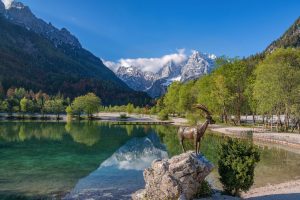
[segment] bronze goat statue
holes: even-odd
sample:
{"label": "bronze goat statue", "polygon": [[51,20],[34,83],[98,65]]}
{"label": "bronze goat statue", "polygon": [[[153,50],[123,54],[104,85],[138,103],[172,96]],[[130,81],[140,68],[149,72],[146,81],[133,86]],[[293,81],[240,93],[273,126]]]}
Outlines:
{"label": "bronze goat statue", "polygon": [[196,106],[195,104],[195,108],[201,109],[206,115],[206,120],[202,125],[198,125],[195,127],[180,127],[178,131],[178,135],[183,152],[185,152],[184,144],[183,143],[184,139],[192,139],[194,140],[195,150],[196,155],[200,153],[200,143],[203,136],[209,124],[215,124],[215,122],[211,116],[211,114],[205,106],[201,104],[197,104]]}

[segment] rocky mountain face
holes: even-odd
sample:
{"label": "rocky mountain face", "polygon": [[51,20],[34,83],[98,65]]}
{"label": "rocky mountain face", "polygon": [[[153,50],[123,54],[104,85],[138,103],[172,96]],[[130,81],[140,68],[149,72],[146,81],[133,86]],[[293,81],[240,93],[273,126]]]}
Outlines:
{"label": "rocky mountain face", "polygon": [[71,98],[91,92],[96,93],[102,100],[103,104],[109,105],[133,103],[137,105],[144,105],[150,102],[150,98],[145,92],[137,92],[130,88],[109,69],[103,64],[101,60],[86,49],[82,48],[77,38],[71,34],[65,28],[60,30],[38,18],[31,12],[29,8],[21,3],[13,2],[9,8],[5,8],[4,4],[0,0],[0,81],[6,91],[9,87],[23,87],[28,90],[32,90],[36,92],[40,90],[49,94],[54,95],[59,92],[65,96]]}
{"label": "rocky mountain face", "polygon": [[46,23],[46,22],[36,17],[31,11],[29,7],[24,5],[20,2],[17,2],[13,1],[10,7],[11,8],[5,9],[5,8],[1,1],[1,4],[0,13],[4,14],[4,15],[7,19],[13,23],[21,26],[25,28],[43,36],[52,41],[55,45],[56,46],[66,44],[70,45],[75,48],[81,48],[81,45],[77,38],[70,33],[67,29],[63,28],[60,30],[55,27],[50,23]]}
{"label": "rocky mountain face", "polygon": [[211,54],[203,54],[195,50],[190,57],[186,60],[181,63],[176,64],[172,61],[168,62],[166,65],[162,66],[160,70],[156,73],[145,71],[143,71],[137,67],[133,66],[127,67],[121,66],[117,69],[116,74],[120,79],[124,81],[127,85],[137,91],[143,91],[147,92],[150,96],[154,98],[162,96],[166,91],[167,88],[172,82],[177,81],[185,82],[191,80],[196,79],[202,76],[211,72],[214,67],[216,56]]}
{"label": "rocky mountain face", "polygon": [[137,91],[145,91],[150,87],[151,87],[154,81],[157,80],[158,76],[155,74],[151,72],[144,72],[141,70],[135,67],[128,67],[120,66],[115,74],[122,80],[131,88]]}
{"label": "rocky mountain face", "polygon": [[201,76],[209,73],[214,65],[214,61],[216,58],[216,56],[207,54],[200,54],[199,52],[195,51],[189,58],[187,62],[183,67],[181,71],[181,81],[184,82],[186,81],[195,79]]}
{"label": "rocky mountain face", "polygon": [[300,46],[300,16],[289,29],[277,40],[273,42],[267,47],[266,52],[271,52],[277,48],[283,48],[292,47],[299,48]]}

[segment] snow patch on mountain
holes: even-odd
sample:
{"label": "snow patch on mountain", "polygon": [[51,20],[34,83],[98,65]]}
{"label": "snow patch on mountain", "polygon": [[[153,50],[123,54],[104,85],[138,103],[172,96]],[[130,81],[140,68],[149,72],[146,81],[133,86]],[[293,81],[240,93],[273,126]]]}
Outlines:
{"label": "snow patch on mountain", "polygon": [[13,0],[2,0],[3,4],[5,5],[5,9],[9,9],[11,6],[13,2]]}
{"label": "snow patch on mountain", "polygon": [[176,82],[177,80],[177,82],[181,81],[181,75],[178,76],[173,78],[166,79],[166,82],[161,85],[166,86],[168,86],[174,82]]}

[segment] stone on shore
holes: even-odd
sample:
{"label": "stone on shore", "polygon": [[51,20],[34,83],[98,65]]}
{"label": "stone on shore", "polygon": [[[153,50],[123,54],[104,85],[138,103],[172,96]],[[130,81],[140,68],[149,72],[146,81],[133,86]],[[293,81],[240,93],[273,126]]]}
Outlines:
{"label": "stone on shore", "polygon": [[195,197],[199,190],[201,185],[205,178],[213,169],[213,165],[202,155],[197,155],[191,151],[172,157],[171,159],[155,160],[152,164],[150,168],[144,170],[144,177],[146,185],[144,189],[136,192],[131,196],[135,200],[140,200],[177,199],[191,199]]}

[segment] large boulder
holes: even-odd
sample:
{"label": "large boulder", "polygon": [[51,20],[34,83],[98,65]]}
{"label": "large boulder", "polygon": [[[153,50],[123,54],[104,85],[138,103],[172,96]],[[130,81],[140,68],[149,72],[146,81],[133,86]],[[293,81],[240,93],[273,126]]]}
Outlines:
{"label": "large boulder", "polygon": [[200,188],[202,182],[205,178],[213,169],[213,165],[202,155],[197,155],[191,151],[181,154],[170,159],[157,160],[153,161],[152,166],[144,171],[144,177],[146,184],[145,189],[138,191],[131,196],[135,200],[140,200],[145,199],[149,200],[172,199],[192,199],[198,192]]}

